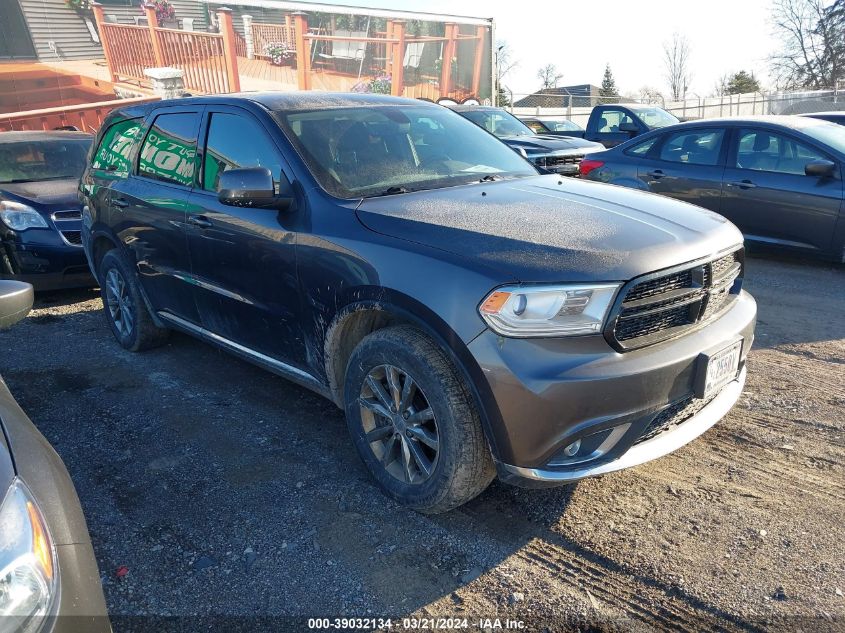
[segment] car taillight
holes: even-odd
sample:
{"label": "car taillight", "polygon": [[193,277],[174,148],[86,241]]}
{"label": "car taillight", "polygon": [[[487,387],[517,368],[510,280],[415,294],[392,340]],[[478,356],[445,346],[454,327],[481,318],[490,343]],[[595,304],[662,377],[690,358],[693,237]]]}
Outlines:
{"label": "car taillight", "polygon": [[601,167],[605,164],[603,161],[584,158],[580,163],[579,168],[580,175],[583,177],[587,176],[590,172],[596,169]]}

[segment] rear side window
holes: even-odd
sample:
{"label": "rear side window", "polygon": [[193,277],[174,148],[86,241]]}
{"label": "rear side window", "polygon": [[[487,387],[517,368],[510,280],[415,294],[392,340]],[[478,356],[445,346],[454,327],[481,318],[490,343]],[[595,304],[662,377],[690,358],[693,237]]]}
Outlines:
{"label": "rear side window", "polygon": [[200,117],[198,113],[175,113],[159,115],[150,129],[143,143],[138,168],[140,175],[168,183],[189,186],[193,184],[197,158],[197,139]]}
{"label": "rear side window", "polygon": [[647,155],[656,142],[659,137],[656,136],[641,142],[626,150],[625,153],[634,156],[643,157]]}
{"label": "rear side window", "polygon": [[93,169],[108,171],[118,177],[127,178],[131,169],[131,160],[130,156],[134,142],[140,130],[142,120],[138,118],[120,120],[113,124],[104,132],[93,158],[91,165]]}
{"label": "rear side window", "polygon": [[228,113],[212,113],[207,139],[202,181],[203,190],[217,192],[220,173],[230,169],[254,167],[267,167],[271,172],[275,182],[279,182],[281,171],[281,160],[278,151],[268,138],[266,131],[247,117]]}
{"label": "rear side window", "polygon": [[724,130],[704,130],[699,129],[676,132],[668,136],[660,151],[660,160],[694,165],[713,166],[718,164],[724,134]]}

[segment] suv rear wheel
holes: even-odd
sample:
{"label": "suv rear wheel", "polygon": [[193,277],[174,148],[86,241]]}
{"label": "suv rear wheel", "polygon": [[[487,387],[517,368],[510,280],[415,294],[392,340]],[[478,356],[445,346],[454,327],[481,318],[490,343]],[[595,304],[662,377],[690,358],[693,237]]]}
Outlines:
{"label": "suv rear wheel", "polygon": [[444,512],[465,503],[482,492],[495,477],[495,468],[472,398],[453,365],[435,342],[415,328],[408,326],[397,326],[379,330],[365,338],[354,351],[347,366],[344,392],[347,423],[357,450],[368,469],[386,493],[402,505],[430,514]]}
{"label": "suv rear wheel", "polygon": [[110,250],[102,259],[99,269],[99,277],[101,284],[101,296],[103,301],[105,315],[116,340],[126,349],[132,351],[140,351],[161,345],[168,339],[169,329],[158,327],[153,323],[139,290],[137,280],[130,267],[116,250]]}

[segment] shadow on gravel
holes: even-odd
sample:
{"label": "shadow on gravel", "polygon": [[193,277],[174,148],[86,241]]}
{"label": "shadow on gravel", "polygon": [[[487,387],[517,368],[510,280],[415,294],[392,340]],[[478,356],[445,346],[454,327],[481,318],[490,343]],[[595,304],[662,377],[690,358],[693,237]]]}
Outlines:
{"label": "shadow on gravel", "polygon": [[69,306],[83,301],[87,301],[99,297],[100,293],[98,288],[78,288],[72,289],[49,291],[36,293],[34,305],[34,309],[52,307]]}

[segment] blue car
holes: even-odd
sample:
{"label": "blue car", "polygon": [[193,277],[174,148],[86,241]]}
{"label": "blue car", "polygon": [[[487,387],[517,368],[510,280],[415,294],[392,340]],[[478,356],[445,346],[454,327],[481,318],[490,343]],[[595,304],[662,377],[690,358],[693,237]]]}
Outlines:
{"label": "blue car", "polygon": [[724,216],[741,230],[747,242],[841,262],[845,261],[845,193],[843,167],[845,163],[845,127],[814,118],[782,115],[703,120],[666,127],[638,137],[606,151],[588,154],[579,165],[582,178],[648,191],[694,204]]}
{"label": "blue car", "polygon": [[0,279],[15,279],[31,283],[37,291],[97,285],[89,271],[81,243],[81,208],[77,194],[78,181],[84,167],[92,136],[81,132],[61,131],[0,132]]}

